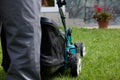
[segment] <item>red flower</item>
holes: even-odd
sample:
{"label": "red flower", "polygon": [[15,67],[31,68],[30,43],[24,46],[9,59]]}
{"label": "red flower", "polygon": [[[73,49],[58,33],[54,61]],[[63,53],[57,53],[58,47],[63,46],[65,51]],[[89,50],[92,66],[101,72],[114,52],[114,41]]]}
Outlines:
{"label": "red flower", "polygon": [[98,7],[96,9],[97,12],[101,12],[102,10],[102,8]]}

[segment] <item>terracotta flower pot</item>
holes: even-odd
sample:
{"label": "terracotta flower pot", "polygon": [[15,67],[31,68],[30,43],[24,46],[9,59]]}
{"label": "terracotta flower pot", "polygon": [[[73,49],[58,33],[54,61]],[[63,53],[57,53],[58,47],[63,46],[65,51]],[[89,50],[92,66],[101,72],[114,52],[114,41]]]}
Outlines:
{"label": "terracotta flower pot", "polygon": [[109,20],[104,20],[106,21],[98,21],[98,24],[99,28],[108,28],[109,22]]}

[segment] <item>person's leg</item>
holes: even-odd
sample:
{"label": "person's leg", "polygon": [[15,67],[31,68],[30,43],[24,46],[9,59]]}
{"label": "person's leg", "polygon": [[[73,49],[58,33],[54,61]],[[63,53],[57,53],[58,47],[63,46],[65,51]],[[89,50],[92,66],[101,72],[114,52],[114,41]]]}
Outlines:
{"label": "person's leg", "polygon": [[11,63],[7,73],[6,80],[40,80],[40,53],[41,35],[40,18],[40,0],[1,0],[0,3],[0,14],[2,17],[2,21],[6,30],[6,34],[7,50],[10,57]]}

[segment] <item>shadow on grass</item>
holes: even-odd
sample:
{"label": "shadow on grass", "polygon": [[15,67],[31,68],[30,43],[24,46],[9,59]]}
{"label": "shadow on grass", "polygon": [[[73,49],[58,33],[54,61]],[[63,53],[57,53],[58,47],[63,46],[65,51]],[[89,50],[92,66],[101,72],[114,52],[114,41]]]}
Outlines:
{"label": "shadow on grass", "polygon": [[61,79],[64,78],[71,79],[72,77],[70,73],[70,69],[69,68],[67,69],[61,69],[57,71],[55,71],[57,72],[51,75],[44,75],[40,76],[43,78],[40,80],[62,80],[60,79],[65,80],[67,79]]}
{"label": "shadow on grass", "polygon": [[[72,78],[72,76],[70,74],[70,69],[65,69],[67,70],[59,70],[55,73],[51,75],[44,75],[40,76],[43,78],[40,80],[57,80],[55,79],[59,80],[59,78],[65,78],[63,77]],[[1,65],[0,68],[0,80],[5,80],[6,73],[5,72],[2,67]]]}

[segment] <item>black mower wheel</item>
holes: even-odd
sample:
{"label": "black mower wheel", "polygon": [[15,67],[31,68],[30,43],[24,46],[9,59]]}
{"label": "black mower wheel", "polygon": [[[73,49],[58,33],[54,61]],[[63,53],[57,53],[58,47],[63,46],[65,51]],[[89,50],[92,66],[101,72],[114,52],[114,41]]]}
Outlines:
{"label": "black mower wheel", "polygon": [[81,61],[80,54],[78,53],[73,55],[72,54],[71,63],[71,74],[73,77],[77,77],[79,74],[81,70],[82,65],[81,67]]}
{"label": "black mower wheel", "polygon": [[86,55],[86,48],[84,43],[82,42],[78,43],[73,44],[77,47],[78,50],[77,53],[80,53],[80,56],[83,57]]}
{"label": "black mower wheel", "polygon": [[80,48],[80,53],[81,57],[84,57],[86,54],[86,50],[85,45],[82,41],[79,46]]}

